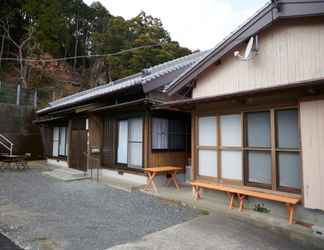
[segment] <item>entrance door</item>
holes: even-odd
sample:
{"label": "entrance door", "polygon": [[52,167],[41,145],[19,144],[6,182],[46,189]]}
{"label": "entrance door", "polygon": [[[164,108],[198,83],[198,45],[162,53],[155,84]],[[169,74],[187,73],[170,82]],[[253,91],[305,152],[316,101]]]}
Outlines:
{"label": "entrance door", "polygon": [[71,135],[71,148],[70,163],[70,167],[78,170],[85,171],[87,170],[87,161],[86,157],[87,149],[87,131],[85,130],[72,130]]}

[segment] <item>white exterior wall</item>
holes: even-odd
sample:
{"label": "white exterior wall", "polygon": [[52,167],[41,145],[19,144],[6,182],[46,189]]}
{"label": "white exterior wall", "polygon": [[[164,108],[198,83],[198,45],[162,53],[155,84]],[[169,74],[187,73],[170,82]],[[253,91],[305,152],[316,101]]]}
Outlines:
{"label": "white exterior wall", "polygon": [[[233,51],[229,52],[227,56],[223,57],[220,65],[212,66],[198,77],[197,84],[193,91],[193,98],[219,95],[262,88],[271,87],[293,83],[297,81],[301,81],[322,78],[324,77],[324,18],[314,18],[312,19],[305,19],[298,21],[294,20],[282,21],[259,34],[259,52],[257,56],[249,61],[242,61],[233,56]],[[242,55],[246,46],[244,43],[240,49]]]}
{"label": "white exterior wall", "polygon": [[303,173],[304,195],[304,207],[324,210],[324,100],[319,101],[301,102],[300,105],[301,137],[302,145]]}

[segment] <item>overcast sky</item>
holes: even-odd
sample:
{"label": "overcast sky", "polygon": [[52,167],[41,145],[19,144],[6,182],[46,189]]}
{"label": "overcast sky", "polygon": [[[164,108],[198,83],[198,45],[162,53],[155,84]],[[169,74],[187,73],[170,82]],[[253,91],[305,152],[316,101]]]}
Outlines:
{"label": "overcast sky", "polygon": [[[118,15],[128,19],[137,15],[142,10],[153,16],[161,18],[164,26],[170,33],[172,39],[178,41],[181,45],[194,50],[198,49],[202,50],[212,48],[223,38],[265,4],[268,0],[178,0],[98,0],[114,15]],[[84,0],[87,4],[91,4],[94,0]]]}

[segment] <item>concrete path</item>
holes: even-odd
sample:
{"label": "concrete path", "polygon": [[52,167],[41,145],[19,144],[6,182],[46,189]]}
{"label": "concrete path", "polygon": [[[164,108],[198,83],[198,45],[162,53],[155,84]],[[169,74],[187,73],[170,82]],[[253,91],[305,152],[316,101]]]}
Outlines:
{"label": "concrete path", "polygon": [[251,249],[260,249],[264,250],[271,249],[291,249],[296,250],[307,249],[309,250],[313,248],[300,246],[297,241],[288,240],[286,237],[275,232],[270,229],[260,228],[245,221],[223,216],[211,215],[201,216],[192,220],[149,235],[144,236],[142,240],[113,247],[109,249],[117,250],[152,249],[152,250],[165,249],[171,250],[176,249],[178,250],[183,249],[189,250],[206,249],[223,249],[230,250],[242,249],[246,250]]}

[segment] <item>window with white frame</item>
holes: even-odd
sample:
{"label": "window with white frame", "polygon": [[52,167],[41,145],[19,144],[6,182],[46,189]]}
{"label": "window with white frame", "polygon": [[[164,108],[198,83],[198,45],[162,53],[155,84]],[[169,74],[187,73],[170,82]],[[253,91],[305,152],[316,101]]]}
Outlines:
{"label": "window with white frame", "polygon": [[61,156],[63,157],[67,156],[67,128],[62,126],[63,127],[54,127],[53,130],[53,146],[52,155],[53,157],[57,157]]}
{"label": "window with white frame", "polygon": [[175,119],[170,119],[154,117],[152,119],[152,150],[184,150],[186,146],[186,137],[185,120]]}

